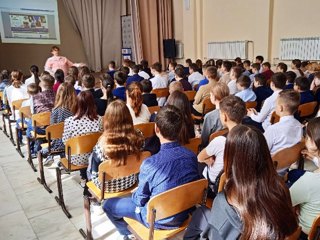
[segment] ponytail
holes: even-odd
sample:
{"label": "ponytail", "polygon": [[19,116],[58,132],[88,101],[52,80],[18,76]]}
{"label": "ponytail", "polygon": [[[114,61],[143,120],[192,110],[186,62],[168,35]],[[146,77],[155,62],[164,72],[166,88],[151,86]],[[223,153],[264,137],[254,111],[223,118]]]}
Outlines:
{"label": "ponytail", "polygon": [[23,75],[21,71],[15,70],[14,69],[11,73],[11,77],[12,85],[16,88],[20,88],[22,84],[22,81],[21,80]]}
{"label": "ponytail", "polygon": [[141,112],[141,108],[143,100],[142,95],[142,86],[141,84],[137,82],[134,82],[130,84],[127,89],[129,98],[131,99],[131,106],[134,112],[136,117],[139,116],[140,112]]}

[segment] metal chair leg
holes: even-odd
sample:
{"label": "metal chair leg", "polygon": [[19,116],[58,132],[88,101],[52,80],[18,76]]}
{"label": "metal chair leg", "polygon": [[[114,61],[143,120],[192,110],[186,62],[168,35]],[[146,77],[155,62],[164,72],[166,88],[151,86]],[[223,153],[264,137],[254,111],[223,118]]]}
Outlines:
{"label": "metal chair leg", "polygon": [[5,120],[5,115],[2,115],[3,123],[3,131],[6,136],[9,137],[9,136],[7,132]]}
{"label": "metal chair leg", "polygon": [[39,151],[38,154],[39,170],[40,174],[40,178],[38,177],[37,179],[40,184],[42,184],[45,189],[50,193],[52,193],[52,190],[48,187],[45,179],[43,163],[43,157],[41,151]]}
{"label": "metal chair leg", "polygon": [[31,152],[30,139],[31,138],[27,137],[27,142],[28,156],[27,160],[29,164],[35,173],[36,171],[37,173],[37,170],[34,165],[33,162]]}
{"label": "metal chair leg", "polygon": [[89,240],[93,240],[92,231],[91,215],[90,210],[90,198],[88,196],[84,196],[84,207],[86,223],[86,234],[85,231],[83,229],[79,229],[79,231],[84,238],[85,239]]}
{"label": "metal chair leg", "polygon": [[16,149],[19,154],[23,159],[24,157],[24,156],[21,150],[21,148],[19,138],[18,132],[19,130],[20,129],[16,128],[16,136],[17,148]]}
{"label": "metal chair leg", "polygon": [[9,120],[9,129],[10,137],[9,138],[13,145],[16,146],[13,136],[12,128],[11,123],[14,123],[10,121],[10,118]]}
{"label": "metal chair leg", "polygon": [[59,167],[57,167],[56,170],[57,182],[58,192],[58,196],[55,196],[55,199],[57,202],[61,207],[63,211],[68,218],[69,218],[73,217],[71,215],[66,208],[64,201],[62,185],[61,175],[61,171]]}

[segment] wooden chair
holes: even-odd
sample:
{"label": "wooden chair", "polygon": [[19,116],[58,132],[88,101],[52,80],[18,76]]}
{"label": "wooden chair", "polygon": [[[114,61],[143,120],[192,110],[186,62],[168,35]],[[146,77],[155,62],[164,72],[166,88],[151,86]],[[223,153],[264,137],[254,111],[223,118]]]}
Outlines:
{"label": "wooden chair", "polygon": [[306,145],[302,142],[299,143],[291,147],[280,150],[273,155],[272,158],[273,161],[276,162],[276,166],[277,170],[281,170],[287,168],[288,168],[294,163],[300,160],[301,158],[301,151],[305,146]]}
{"label": "wooden chair", "polygon": [[298,114],[300,118],[304,118],[313,116],[316,112],[316,108],[318,105],[317,101],[312,101],[314,102],[304,103],[306,104],[301,104],[298,108]]}
{"label": "wooden chair", "polygon": [[319,216],[314,219],[316,220],[314,220],[308,236],[308,240],[319,240],[320,238],[320,214]]}
{"label": "wooden chair", "polygon": [[[118,165],[115,161],[109,160],[102,162],[99,166],[99,180],[101,184],[101,188],[98,187],[93,181],[89,181],[87,184],[88,189],[92,195],[92,199],[93,198],[100,202],[105,199],[120,197],[131,194],[138,185],[137,183],[133,186],[128,189],[118,192],[106,192],[106,181],[109,181],[113,179],[117,179],[139,173],[142,162],[151,155],[150,152],[145,151],[141,152],[139,158],[135,155],[129,155],[126,162],[126,165]],[[90,210],[90,197],[84,197],[84,206],[86,222],[87,229],[85,234],[84,229],[79,230],[82,235],[87,239],[92,239],[92,228]]]}
{"label": "wooden chair", "polygon": [[[47,147],[48,149],[48,156],[53,156],[61,153],[65,151],[63,150],[52,150],[51,147],[51,141],[54,140],[62,139],[62,137],[64,129],[64,122],[61,122],[61,123],[50,125],[46,128],[46,138],[48,143],[42,145],[41,144],[42,148]],[[45,179],[43,163],[43,156],[41,151],[38,152],[38,157],[39,167],[40,177],[37,178],[38,182],[43,185],[46,190],[50,193],[52,193],[52,191],[48,186]]]}
{"label": "wooden chair", "polygon": [[[148,228],[141,223],[133,219],[125,218],[124,219],[128,224],[128,229],[136,236],[140,239],[146,239],[153,240],[164,239],[169,238],[184,230],[188,225],[190,221],[191,217],[190,217],[178,228],[170,230],[155,230],[154,225],[156,221],[169,217],[186,210],[189,209],[197,204],[204,204],[208,183],[206,179],[202,179],[197,181],[191,182],[174,188],[157,195],[153,197],[148,201],[147,206],[147,214],[146,218],[150,228]],[[177,199],[183,199],[183,201],[177,201]]]}
{"label": "wooden chair", "polygon": [[141,131],[142,135],[143,133],[144,138],[148,138],[154,136],[155,134],[155,123],[153,122],[148,122],[150,123],[145,123],[134,125],[134,128],[137,130]]}
{"label": "wooden chair", "polygon": [[[60,159],[62,168],[69,172],[80,171],[78,170],[86,169],[89,165],[75,165],[71,163],[71,156],[74,155],[83,154],[92,152],[92,151],[102,133],[98,132],[99,133],[92,133],[87,135],[79,136],[70,139],[66,141],[65,147],[65,151],[67,155],[66,158]],[[60,167],[56,167],[56,172],[58,192],[58,196],[55,196],[56,201],[61,207],[64,212],[68,218],[72,217],[66,208],[64,200],[63,191],[62,186],[61,171]]]}
{"label": "wooden chair", "polygon": [[199,122],[203,122],[205,114],[215,109],[215,105],[211,102],[210,97],[206,97],[203,101],[203,105],[202,114],[201,116],[197,116],[193,114],[192,115],[193,119],[199,121]]}
{"label": "wooden chair", "polygon": [[271,116],[270,122],[272,123],[270,124],[274,124],[280,121],[280,116],[275,113],[277,112],[274,111]]}
{"label": "wooden chair", "polygon": [[150,92],[156,94],[157,98],[163,97],[167,98],[169,95],[169,89],[167,88],[156,88],[158,89],[154,89]]}
{"label": "wooden chair", "polygon": [[[25,106],[27,107],[22,107],[19,109],[21,121],[21,123],[19,123],[19,128],[24,134],[27,127],[27,126],[24,122],[26,117],[27,118],[31,118],[31,110],[29,106]],[[22,158],[24,158],[24,155],[21,150],[21,146],[18,137],[18,128],[16,125],[16,137],[17,147],[16,149],[18,153],[19,153]]]}
{"label": "wooden chair", "polygon": [[201,143],[201,139],[200,137],[197,137],[189,139],[189,143],[184,145],[184,147],[185,147],[193,152],[197,155],[199,152],[199,146]]}
{"label": "wooden chair", "polygon": [[256,108],[257,104],[257,102],[256,101],[252,101],[250,102],[246,102],[246,107],[247,109],[252,108]]}
{"label": "wooden chair", "polygon": [[152,107],[148,107],[148,109],[151,114],[159,112],[160,108],[160,106],[150,106]]}
{"label": "wooden chair", "polygon": [[188,91],[184,91],[185,95],[187,96],[189,101],[192,102],[193,102],[196,94],[196,91],[192,90]]}
{"label": "wooden chair", "polygon": [[220,177],[220,179],[218,187],[218,192],[222,192],[224,188],[224,186],[226,182],[226,178],[225,173],[222,173]]}
{"label": "wooden chair", "polygon": [[211,134],[209,138],[209,142],[210,142],[215,138],[219,136],[222,136],[227,134],[229,130],[226,128],[221,130],[220,130]]}
{"label": "wooden chair", "polygon": [[27,142],[28,156],[27,160],[33,170],[36,172],[37,170],[34,165],[32,160],[31,149],[31,141],[35,141],[38,139],[43,139],[47,136],[45,135],[37,134],[36,128],[39,127],[45,127],[49,125],[50,125],[50,119],[51,113],[49,112],[41,112],[43,113],[34,114],[31,116],[32,124],[34,130],[31,133],[31,137],[29,136],[27,136]]}

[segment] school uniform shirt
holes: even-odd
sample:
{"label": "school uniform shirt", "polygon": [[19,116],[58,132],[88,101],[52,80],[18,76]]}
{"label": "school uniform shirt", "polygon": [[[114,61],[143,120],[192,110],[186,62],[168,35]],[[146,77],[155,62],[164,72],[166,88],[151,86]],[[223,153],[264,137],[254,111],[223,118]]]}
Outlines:
{"label": "school uniform shirt", "polygon": [[188,81],[191,85],[193,88],[197,83],[198,85],[200,81],[206,78],[200,73],[196,71],[197,72],[194,72],[188,76]]}
{"label": "school uniform shirt", "polygon": [[200,81],[197,89],[195,90],[199,90],[201,86],[203,86],[209,83],[209,80],[206,78]]}
{"label": "school uniform shirt", "polygon": [[217,108],[210,112],[205,115],[202,129],[201,134],[202,143],[201,144],[202,147],[206,147],[207,146],[209,142],[209,138],[211,134],[215,132],[223,129],[223,126],[220,119],[220,110]]}
{"label": "school uniform shirt", "polygon": [[[29,96],[27,92],[27,89],[25,85],[24,84],[17,88],[12,85],[7,88],[6,89],[6,94],[9,105],[11,109],[12,110],[13,110],[12,103],[14,101],[23,99],[27,99]],[[19,119],[20,118],[19,109],[16,109],[14,115],[15,113],[15,119]],[[12,118],[13,120],[13,117]]]}
{"label": "school uniform shirt", "polygon": [[113,96],[124,101],[126,100],[126,90],[124,86],[118,86],[120,87],[116,87],[112,92]]}
{"label": "school uniform shirt", "polygon": [[276,105],[276,100],[281,90],[277,90],[269,97],[265,100],[260,112],[256,113],[258,114],[256,116],[253,112],[250,116],[250,117],[252,120],[262,124],[263,129],[266,130],[268,126],[272,125],[271,124],[270,121],[272,113],[275,109]]}
{"label": "school uniform shirt", "polygon": [[222,82],[228,85],[229,82],[231,81],[230,76],[230,72],[225,72],[227,73],[222,73],[224,74],[220,77],[219,82]]}
{"label": "school uniform shirt", "polygon": [[217,82],[211,81],[210,83],[204,86],[198,90],[195,96],[194,100],[193,107],[197,112],[201,114],[203,111],[203,102],[206,98],[210,97],[210,91],[216,83]]}
{"label": "school uniform shirt", "polygon": [[255,77],[255,75],[259,74],[257,73],[253,73],[248,77],[250,78],[252,85]]}
{"label": "school uniform shirt", "polygon": [[266,139],[271,155],[273,155],[280,150],[286,148],[291,147],[300,142],[302,138],[303,134],[302,127],[301,123],[297,120],[295,119],[293,115],[289,115],[291,116],[285,116],[281,117],[279,122],[269,126],[267,129],[265,129],[264,135]]}
{"label": "school uniform shirt", "polygon": [[193,89],[187,78],[184,78],[178,81],[181,83],[184,90],[185,91],[191,91]]}
{"label": "school uniform shirt", "polygon": [[110,70],[106,72],[108,73],[106,74],[109,74],[113,79],[114,77],[114,73],[115,75],[116,70]]}
{"label": "school uniform shirt", "polygon": [[147,72],[143,71],[139,71],[138,75],[140,76],[144,79],[150,79],[150,76]]}
{"label": "school uniform shirt", "polygon": [[269,87],[265,86],[261,86],[259,87],[253,89],[253,90],[256,96],[257,105],[256,110],[259,111],[260,111],[263,101],[272,95],[273,91]]}
{"label": "school uniform shirt", "polygon": [[135,74],[133,75],[128,77],[127,81],[126,82],[126,86],[128,86],[133,82],[139,82],[145,79],[142,78],[142,77],[137,74]]}
{"label": "school uniform shirt", "polygon": [[288,83],[287,85],[286,83],[285,89],[293,89],[294,88],[294,84],[292,83]]}
{"label": "school uniform shirt", "polygon": [[[150,80],[152,84],[152,88],[154,89],[163,88],[167,88],[168,86],[168,76],[165,74],[160,74],[162,75],[157,74],[151,79]],[[165,102],[166,102],[166,98],[164,97],[160,97],[162,98],[157,98],[157,99],[159,106],[164,106]]]}
{"label": "school uniform shirt", "polygon": [[235,94],[235,96],[237,96],[241,98],[244,102],[251,102],[256,100],[256,98],[257,98],[255,93],[254,92],[251,88],[247,88],[249,89],[245,89]]}
{"label": "school uniform shirt", "polygon": [[230,94],[233,95],[237,93],[238,91],[237,87],[236,80],[230,80],[228,84],[227,85],[229,89]]}
{"label": "school uniform shirt", "polygon": [[158,102],[157,99],[156,94],[150,93],[144,93],[142,96],[143,100],[143,104],[144,104],[148,107],[154,106],[158,106]]}
{"label": "school uniform shirt", "polygon": [[32,74],[30,78],[29,76],[29,78],[25,80],[25,85],[27,86],[32,83],[35,83],[35,78],[33,74]]}
{"label": "school uniform shirt", "polygon": [[272,76],[274,73],[273,71],[269,69],[270,70],[267,70],[261,74],[266,78],[264,79],[269,80]]}
{"label": "school uniform shirt", "polygon": [[142,123],[148,123],[150,119],[151,114],[150,113],[147,106],[144,104],[142,104],[141,109],[141,111],[137,117],[134,112],[134,111],[130,105],[128,103],[127,106],[129,110],[133,120],[133,123],[134,125]]}
{"label": "school uniform shirt", "polygon": [[245,70],[242,74],[242,75],[250,77],[250,75],[253,73],[248,70]]}
{"label": "school uniform shirt", "polygon": [[168,75],[169,82],[172,82],[175,78],[175,72],[174,71],[170,71],[169,70]]}
{"label": "school uniform shirt", "polygon": [[313,91],[308,90],[307,91],[301,92],[300,93],[300,104],[303,104],[308,103],[316,100],[315,99],[315,98],[312,92]]}

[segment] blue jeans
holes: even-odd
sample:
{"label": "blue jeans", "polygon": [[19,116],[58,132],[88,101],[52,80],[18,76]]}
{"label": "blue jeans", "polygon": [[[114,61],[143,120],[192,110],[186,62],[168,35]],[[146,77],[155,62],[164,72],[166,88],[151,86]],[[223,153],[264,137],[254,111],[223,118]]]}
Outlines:
{"label": "blue jeans", "polygon": [[127,217],[133,219],[134,219],[142,223],[143,223],[143,221],[140,213],[135,213],[136,206],[133,201],[131,197],[127,197],[123,198],[114,198],[108,199],[104,202],[103,207],[104,211],[110,220],[115,226],[121,235],[130,235],[131,233],[127,228],[128,224],[124,221],[123,217]]}

